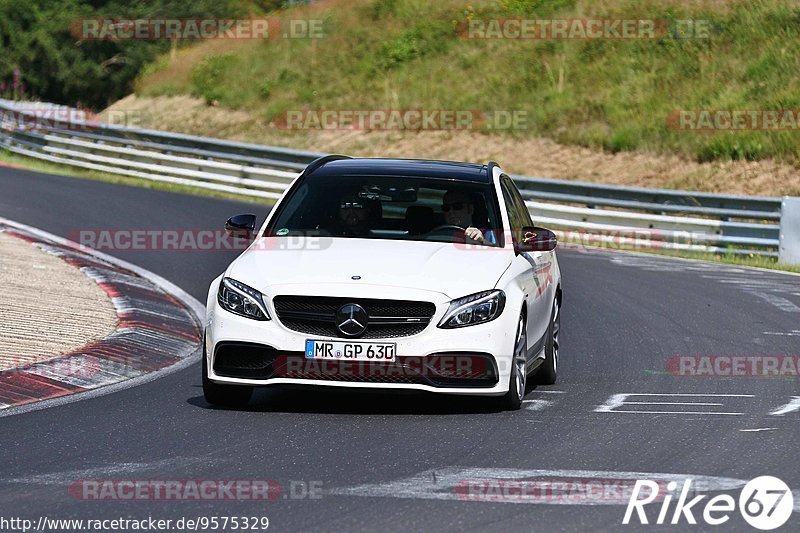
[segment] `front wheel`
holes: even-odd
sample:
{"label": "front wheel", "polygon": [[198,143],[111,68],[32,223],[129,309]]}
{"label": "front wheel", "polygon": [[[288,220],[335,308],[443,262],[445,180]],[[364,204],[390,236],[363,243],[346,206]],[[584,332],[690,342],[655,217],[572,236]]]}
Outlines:
{"label": "front wheel", "polygon": [[555,300],[551,314],[551,320],[548,328],[545,349],[545,359],[535,376],[536,384],[547,385],[556,384],[559,360],[560,311],[560,307],[557,300]]}
{"label": "front wheel", "polygon": [[501,406],[506,410],[515,411],[521,408],[523,399],[525,395],[527,384],[526,359],[527,347],[526,321],[524,315],[520,315],[517,330],[515,337],[515,345],[509,381],[509,389],[505,396],[502,397]]}
{"label": "front wheel", "polygon": [[202,367],[202,383],[205,400],[212,405],[232,408],[245,406],[249,401],[252,395],[253,387],[240,385],[224,385],[215,383],[209,380],[205,344],[204,340],[203,350]]}

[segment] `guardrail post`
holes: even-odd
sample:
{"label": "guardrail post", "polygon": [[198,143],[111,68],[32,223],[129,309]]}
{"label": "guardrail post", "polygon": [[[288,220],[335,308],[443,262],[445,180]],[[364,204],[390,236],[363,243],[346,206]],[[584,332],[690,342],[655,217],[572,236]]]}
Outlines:
{"label": "guardrail post", "polygon": [[800,265],[800,197],[793,197],[785,196],[782,201],[780,232],[779,261],[788,264]]}

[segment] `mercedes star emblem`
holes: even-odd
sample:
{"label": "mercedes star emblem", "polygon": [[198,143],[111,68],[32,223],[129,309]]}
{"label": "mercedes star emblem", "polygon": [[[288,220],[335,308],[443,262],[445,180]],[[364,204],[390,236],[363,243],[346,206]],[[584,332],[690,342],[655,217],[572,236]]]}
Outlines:
{"label": "mercedes star emblem", "polygon": [[335,316],[335,323],[338,330],[344,335],[350,337],[360,336],[367,328],[368,320],[368,315],[364,308],[357,304],[348,303],[342,306],[337,312]]}

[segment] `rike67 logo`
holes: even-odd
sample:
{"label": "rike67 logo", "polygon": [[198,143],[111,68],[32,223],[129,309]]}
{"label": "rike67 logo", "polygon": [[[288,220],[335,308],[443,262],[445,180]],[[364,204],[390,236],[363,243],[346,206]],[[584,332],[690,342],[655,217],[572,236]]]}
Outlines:
{"label": "rike67 logo", "polygon": [[[623,520],[623,524],[630,524],[635,512],[640,524],[697,524],[696,513],[707,524],[715,526],[727,523],[737,508],[737,503],[733,496],[726,494],[717,495],[701,504],[708,497],[705,493],[688,499],[694,493],[691,479],[687,479],[684,483],[673,509],[670,509],[678,484],[675,480],[666,485],[666,494],[660,494],[662,486],[652,480],[637,480],[630,498]],[[738,511],[747,523],[760,530],[773,530],[785,524],[791,516],[794,506],[793,494],[790,489],[781,479],[770,476],[761,476],[750,481],[742,488],[738,500]],[[650,522],[644,507],[654,502],[660,503],[660,508],[655,522]]]}

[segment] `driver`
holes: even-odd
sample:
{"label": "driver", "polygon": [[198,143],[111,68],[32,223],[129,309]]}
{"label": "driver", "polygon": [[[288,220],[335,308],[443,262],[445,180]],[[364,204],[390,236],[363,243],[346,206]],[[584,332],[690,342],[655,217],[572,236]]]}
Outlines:
{"label": "driver", "polygon": [[484,233],[478,228],[473,226],[473,216],[475,211],[475,207],[471,197],[463,191],[451,190],[446,193],[443,198],[442,208],[444,215],[445,223],[465,228],[465,235],[472,240],[484,244],[496,244],[495,236],[493,231],[489,230]]}

